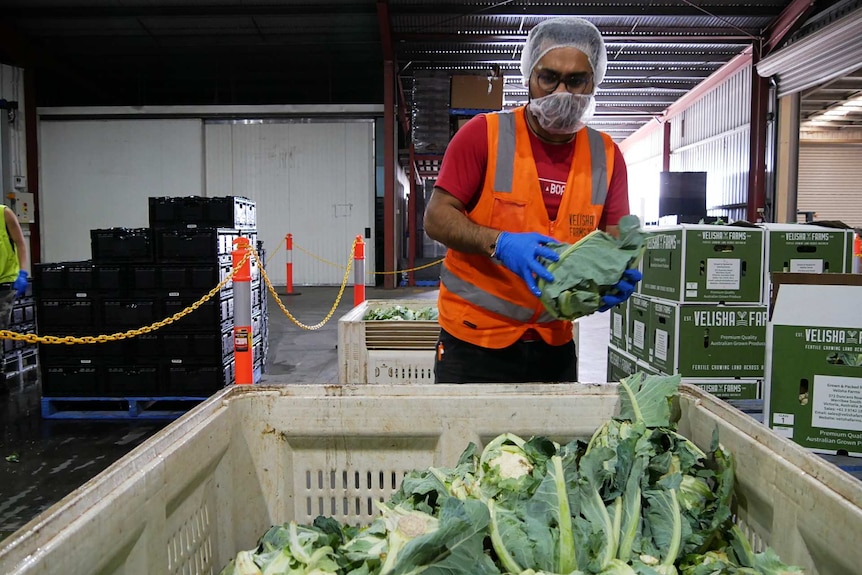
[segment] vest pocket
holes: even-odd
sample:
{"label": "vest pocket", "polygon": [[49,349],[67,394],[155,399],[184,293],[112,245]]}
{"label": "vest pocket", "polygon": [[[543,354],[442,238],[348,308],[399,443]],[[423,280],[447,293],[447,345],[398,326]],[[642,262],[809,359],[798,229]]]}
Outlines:
{"label": "vest pocket", "polygon": [[513,201],[495,196],[494,199],[490,222],[490,227],[504,231],[519,232],[525,229],[527,218],[527,203],[520,201]]}

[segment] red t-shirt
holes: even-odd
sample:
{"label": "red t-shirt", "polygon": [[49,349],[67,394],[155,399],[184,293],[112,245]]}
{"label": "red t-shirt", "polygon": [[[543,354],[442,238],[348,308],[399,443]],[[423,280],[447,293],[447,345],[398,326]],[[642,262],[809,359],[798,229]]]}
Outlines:
{"label": "red t-shirt", "polygon": [[[483,113],[473,118],[459,129],[448,145],[437,180],[436,185],[463,202],[469,211],[475,206],[483,186],[488,158],[487,123]],[[552,144],[542,141],[529,130],[533,156],[535,160],[543,196],[550,220],[555,220],[562,196],[565,190],[574,151],[574,141],[564,144]],[[614,169],[612,174],[599,228],[604,230],[609,225],[617,225],[621,217],[630,213],[629,206],[626,164],[619,148],[615,143]]]}

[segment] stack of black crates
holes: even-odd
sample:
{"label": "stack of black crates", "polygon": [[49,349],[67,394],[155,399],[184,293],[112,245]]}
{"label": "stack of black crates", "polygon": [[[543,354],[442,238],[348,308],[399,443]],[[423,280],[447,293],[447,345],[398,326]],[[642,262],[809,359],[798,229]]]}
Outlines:
{"label": "stack of black crates", "polygon": [[[231,272],[234,240],[245,236],[264,258],[256,230],[256,206],[250,199],[235,196],[215,197],[149,197],[149,228],[91,229],[92,260],[35,265],[34,284],[41,335],[107,335],[148,326],[186,309],[219,284]],[[181,398],[206,397],[234,381],[233,340],[233,283],[228,281],[211,299],[184,317],[151,332],[107,343],[40,346],[43,397],[136,397]],[[266,301],[258,262],[251,258],[252,306],[256,380],[263,371],[267,349]]]}
{"label": "stack of black crates", "polygon": [[[3,375],[7,381],[29,373],[35,373],[38,366],[37,344],[20,340],[2,339],[2,369]],[[36,324],[36,307],[32,291],[29,286],[24,296],[16,299],[13,306],[9,325],[6,329],[13,332],[25,334],[37,333]]]}

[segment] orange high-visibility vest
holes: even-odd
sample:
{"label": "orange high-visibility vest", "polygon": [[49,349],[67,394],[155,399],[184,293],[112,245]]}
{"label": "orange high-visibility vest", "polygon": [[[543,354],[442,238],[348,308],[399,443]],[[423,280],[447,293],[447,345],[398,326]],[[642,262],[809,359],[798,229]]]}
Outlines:
{"label": "orange high-visibility vest", "polygon": [[[510,111],[487,114],[488,144],[488,160],[483,188],[476,207],[466,215],[477,224],[508,232],[540,232],[565,243],[574,243],[598,227],[607,195],[615,154],[611,137],[590,128],[583,128],[576,135],[575,148],[566,186],[555,221],[549,221],[532,152],[524,106]],[[572,322],[554,319],[544,308],[540,300],[531,293],[522,278],[484,254],[469,254],[449,249],[444,261],[438,303],[439,322],[442,328],[459,339],[487,348],[504,348],[515,342],[531,327],[550,345],[563,345],[572,339]]]}

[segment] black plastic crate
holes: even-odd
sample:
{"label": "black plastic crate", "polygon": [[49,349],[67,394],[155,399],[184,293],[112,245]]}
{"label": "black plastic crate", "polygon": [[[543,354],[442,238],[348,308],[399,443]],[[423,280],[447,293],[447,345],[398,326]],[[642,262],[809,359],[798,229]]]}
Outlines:
{"label": "black plastic crate", "polygon": [[124,339],[107,342],[103,344],[96,344],[92,346],[98,348],[100,356],[108,358],[123,358],[125,362],[140,360],[144,361],[148,361],[152,358],[157,358],[161,357],[164,350],[160,337],[156,332],[151,332]]}
{"label": "black plastic crate", "polygon": [[93,261],[97,263],[142,263],[153,262],[154,252],[153,234],[151,228],[111,228],[109,229],[97,229],[91,230],[91,245]]}
{"label": "black plastic crate", "polygon": [[102,374],[101,368],[94,364],[88,364],[46,365],[40,365],[42,397],[97,397],[103,395]]}
{"label": "black plastic crate", "polygon": [[38,301],[37,306],[37,311],[40,333],[44,334],[55,335],[58,328],[64,329],[73,328],[78,329],[94,327],[97,323],[97,307],[95,298],[87,296],[79,298],[50,299],[46,298]]}
{"label": "black plastic crate", "polygon": [[230,255],[230,244],[233,238],[238,237],[238,232],[234,230],[211,228],[198,228],[194,229],[159,229],[155,231],[156,237],[156,255],[159,262],[166,263],[175,262],[188,263],[218,262],[219,256]]}
{"label": "black plastic crate", "polygon": [[226,386],[234,383],[234,363],[230,362],[226,364],[188,362],[175,360],[166,364],[164,376],[165,394],[175,396],[209,396]]}
{"label": "black plastic crate", "polygon": [[[202,304],[195,310],[170,325],[172,332],[187,330],[197,331],[204,330],[217,330],[225,322],[233,319],[233,298],[228,298],[220,300],[213,298]],[[196,302],[198,298],[174,297],[167,297],[162,299],[162,308],[164,317],[169,317],[189,307],[192,303]]]}
{"label": "black plastic crate", "polygon": [[137,264],[97,264],[94,268],[95,283],[99,293],[114,296],[123,293],[153,292],[159,289],[159,266],[151,263],[139,263]]}
{"label": "black plastic crate", "polygon": [[94,265],[90,260],[82,261],[34,264],[32,268],[33,274],[33,286],[34,294],[38,297],[44,297],[49,295],[60,296],[73,296],[78,293],[91,293],[95,288],[93,271]]}
{"label": "black plastic crate", "polygon": [[48,365],[58,365],[62,366],[72,364],[94,364],[98,361],[101,351],[99,347],[102,344],[43,344],[38,344],[38,351],[40,358],[40,362],[43,366]]}
{"label": "black plastic crate", "polygon": [[152,397],[163,395],[163,383],[161,375],[161,366],[157,364],[146,364],[139,363],[131,365],[106,364],[103,369],[104,395],[110,397],[147,396]]}
{"label": "black plastic crate", "polygon": [[236,196],[204,197],[200,196],[190,196],[186,197],[149,197],[149,221],[152,228],[224,227],[241,229],[254,228],[256,223],[256,208],[254,202],[247,198]]}
{"label": "black plastic crate", "polygon": [[169,359],[177,359],[191,361],[222,363],[231,359],[233,354],[233,334],[231,329],[220,333],[215,331],[204,333],[164,333],[161,337],[165,357]]}
{"label": "black plastic crate", "polygon": [[100,301],[100,311],[101,325],[106,328],[138,328],[147,326],[159,320],[163,319],[157,297],[149,298],[105,298]]}
{"label": "black plastic crate", "polygon": [[[160,285],[163,291],[172,292],[178,292],[182,294],[196,294],[203,295],[216,286],[224,278],[229,274],[231,268],[229,262],[222,262],[217,261],[206,264],[188,264],[182,265],[164,264],[159,267]],[[232,287],[232,282],[228,282],[223,289],[228,289]]]}

